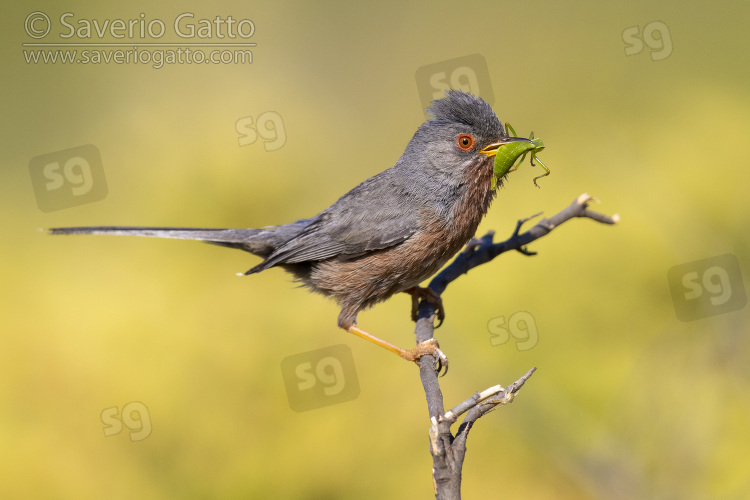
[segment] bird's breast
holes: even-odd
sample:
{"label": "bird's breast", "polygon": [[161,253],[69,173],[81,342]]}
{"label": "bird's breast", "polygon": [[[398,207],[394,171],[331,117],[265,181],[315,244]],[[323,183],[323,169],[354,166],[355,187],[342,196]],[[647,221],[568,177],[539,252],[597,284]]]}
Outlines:
{"label": "bird's breast", "polygon": [[384,300],[392,295],[417,285],[433,275],[473,237],[494,196],[494,191],[490,187],[492,167],[475,170],[472,175],[466,175],[452,199],[433,204],[424,204],[419,210],[419,229],[407,240],[393,247],[370,252],[355,259],[347,260],[330,259],[314,265],[309,276],[302,281],[313,290],[336,298],[342,307],[358,310]]}
{"label": "bird's breast", "polygon": [[423,207],[420,211],[420,231],[412,238],[403,244],[403,254],[409,255],[400,265],[413,270],[410,283],[405,283],[405,288],[413,287],[431,276],[468,243],[475,234],[495,195],[495,190],[491,188],[492,169],[479,162],[465,172],[455,197],[447,206],[443,205],[441,209]]}

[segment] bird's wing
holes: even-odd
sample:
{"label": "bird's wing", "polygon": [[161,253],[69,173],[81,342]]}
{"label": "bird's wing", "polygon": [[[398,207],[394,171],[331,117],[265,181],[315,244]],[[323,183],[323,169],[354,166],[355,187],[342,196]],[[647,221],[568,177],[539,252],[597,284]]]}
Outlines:
{"label": "bird's wing", "polygon": [[280,246],[260,264],[250,271],[257,272],[281,264],[323,260],[336,257],[345,259],[354,258],[370,251],[388,248],[402,243],[417,231],[419,211],[407,207],[415,205],[404,203],[404,197],[409,196],[397,185],[389,186],[381,181],[373,183],[378,175],[355,188],[318,216],[300,233]]}

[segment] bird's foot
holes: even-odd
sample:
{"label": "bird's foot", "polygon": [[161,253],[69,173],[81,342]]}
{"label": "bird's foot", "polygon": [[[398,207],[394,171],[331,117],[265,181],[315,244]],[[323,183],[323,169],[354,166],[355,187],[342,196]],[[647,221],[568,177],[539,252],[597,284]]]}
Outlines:
{"label": "bird's foot", "polygon": [[439,322],[436,328],[441,326],[445,318],[445,313],[442,298],[432,289],[424,287],[412,287],[404,291],[412,296],[412,308],[411,315],[413,321],[417,322],[419,299],[425,300],[435,305],[437,309],[437,318]]}
{"label": "bird's foot", "polygon": [[439,373],[445,368],[443,375],[447,374],[448,366],[448,358],[439,348],[437,340],[432,338],[420,343],[413,349],[409,350],[400,348],[369,333],[361,329],[356,325],[350,325],[345,329],[349,332],[388,350],[396,354],[403,359],[414,362],[418,362],[420,358],[426,355],[434,356],[435,361],[434,366],[436,371]]}
{"label": "bird's foot", "polygon": [[420,358],[426,355],[434,356],[435,360],[434,366],[435,370],[438,374],[445,368],[445,371],[441,374],[444,376],[448,370],[448,358],[439,348],[437,340],[432,338],[418,344],[414,349],[409,350],[405,350],[399,355],[404,359],[409,361],[418,362]]}

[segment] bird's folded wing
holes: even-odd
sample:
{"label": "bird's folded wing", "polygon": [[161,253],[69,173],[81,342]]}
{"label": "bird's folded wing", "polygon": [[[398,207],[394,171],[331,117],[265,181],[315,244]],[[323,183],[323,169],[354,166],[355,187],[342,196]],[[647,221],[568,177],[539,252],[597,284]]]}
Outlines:
{"label": "bird's folded wing", "polygon": [[297,263],[309,261],[318,261],[333,258],[351,259],[370,251],[387,248],[400,244],[416,232],[416,225],[403,220],[374,219],[368,218],[342,226],[328,222],[326,214],[321,214],[321,218],[312,224],[301,234],[281,246],[262,263],[258,267],[257,271],[285,263]]}
{"label": "bird's folded wing", "polygon": [[315,218],[312,223],[296,236],[279,247],[252,271],[257,272],[279,264],[326,260],[332,258],[348,259],[355,258],[370,251],[388,248],[400,244],[414,234],[418,229],[418,211],[399,209],[399,194],[390,189],[385,193],[373,193],[365,183],[343,197],[335,204]]}

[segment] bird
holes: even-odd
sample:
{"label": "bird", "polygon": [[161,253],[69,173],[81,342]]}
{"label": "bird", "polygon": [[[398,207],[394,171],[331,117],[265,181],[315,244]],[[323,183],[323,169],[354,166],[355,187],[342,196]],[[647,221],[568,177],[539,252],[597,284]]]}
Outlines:
{"label": "bird", "polygon": [[434,100],[428,110],[428,119],[419,127],[394,165],[362,182],[315,216],[280,225],[245,229],[112,226],[50,228],[53,235],[92,234],[126,235],[195,240],[248,252],[264,259],[242,275],[251,275],[277,266],[291,273],[295,280],[310,290],[335,300],[340,308],[338,327],[378,345],[409,361],[417,362],[424,355],[432,355],[439,373],[443,365],[447,372],[448,360],[433,337],[411,349],[402,349],[362,329],[357,323],[357,313],[402,292],[412,295],[412,319],[416,320],[416,305],[420,298],[436,303],[438,319],[442,322],[444,309],[440,295],[418,285],[433,275],[471,240],[507,175],[494,179],[493,162],[499,148],[511,142],[529,140],[509,136],[489,104],[479,97],[460,90],[448,90],[442,98]]}

